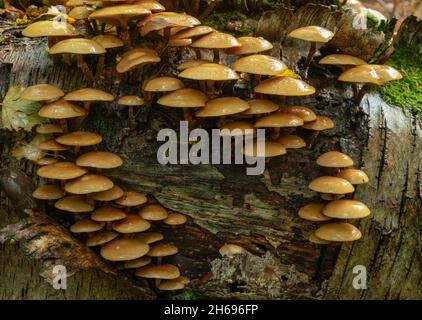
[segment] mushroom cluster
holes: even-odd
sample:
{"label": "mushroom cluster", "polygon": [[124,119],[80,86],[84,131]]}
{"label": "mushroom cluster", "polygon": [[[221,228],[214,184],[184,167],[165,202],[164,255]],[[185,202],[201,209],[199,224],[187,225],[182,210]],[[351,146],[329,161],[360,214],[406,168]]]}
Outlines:
{"label": "mushroom cluster", "polygon": [[[352,198],[354,192],[357,185],[368,183],[369,179],[365,172],[359,169],[353,168],[354,162],[348,155],[335,151],[330,151],[319,156],[317,160],[317,164],[330,170],[335,170],[337,176],[321,176],[311,181],[309,185],[310,189],[321,194],[321,199],[326,202],[308,204],[301,208],[298,213],[300,218],[318,223],[325,223],[318,227],[316,231],[309,236],[309,241],[319,244],[327,244],[333,242],[337,242],[354,241],[360,239],[362,235],[359,229],[352,224],[348,223],[348,219],[360,219],[369,216],[370,212],[369,208],[363,203]],[[338,220],[333,222],[334,219]]]}
{"label": "mushroom cluster", "polygon": [[[163,258],[179,253],[177,247],[171,244],[159,242],[164,238],[159,231],[149,231],[154,223],[157,230],[161,223],[171,226],[183,225],[188,220],[184,215],[174,212],[169,213],[164,207],[155,203],[149,203],[145,195],[132,191],[124,191],[106,176],[101,174],[103,170],[109,170],[123,166],[123,161],[117,154],[96,150],[86,150],[80,155],[81,148],[88,148],[96,146],[102,142],[102,137],[93,132],[77,131],[68,132],[70,128],[79,126],[80,122],[87,116],[92,103],[96,101],[114,101],[114,96],[103,91],[91,88],[83,88],[66,94],[57,87],[47,84],[38,84],[25,89],[22,94],[25,99],[46,102],[39,111],[39,115],[53,122],[36,126],[36,132],[41,138],[38,147],[48,154],[36,162],[40,166],[37,170],[37,175],[46,180],[46,184],[38,186],[33,193],[34,198],[47,201],[57,209],[73,216],[74,223],[70,227],[70,231],[81,236],[87,246],[96,248],[104,259],[118,263],[122,269],[134,270],[137,276],[155,280],[157,290],[180,290],[190,281],[181,275],[177,266],[162,263]],[[129,97],[124,104],[131,106]]]}

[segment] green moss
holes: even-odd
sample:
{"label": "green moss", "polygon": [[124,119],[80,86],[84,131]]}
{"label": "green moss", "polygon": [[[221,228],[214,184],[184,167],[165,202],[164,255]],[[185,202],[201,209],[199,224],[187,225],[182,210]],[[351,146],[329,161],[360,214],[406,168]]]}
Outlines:
{"label": "green moss", "polygon": [[182,293],[173,297],[174,300],[196,300],[205,299],[206,297],[201,293],[197,291],[191,290],[187,290]]}
{"label": "green moss", "polygon": [[422,56],[416,47],[407,47],[397,51],[387,63],[389,65],[399,70],[404,78],[398,81],[393,81],[381,86],[376,89],[387,103],[394,105],[398,105],[416,114],[422,115]]}
{"label": "green moss", "polygon": [[[225,31],[223,32],[229,33],[235,36],[250,34],[253,30],[247,22],[248,17],[244,14],[238,11],[232,11],[228,12],[224,12],[216,13],[212,14],[205,19],[202,24],[210,26],[220,31]],[[226,30],[226,25],[230,20],[239,21],[241,22],[241,27],[239,31],[232,31]],[[248,18],[254,18],[253,16]]]}

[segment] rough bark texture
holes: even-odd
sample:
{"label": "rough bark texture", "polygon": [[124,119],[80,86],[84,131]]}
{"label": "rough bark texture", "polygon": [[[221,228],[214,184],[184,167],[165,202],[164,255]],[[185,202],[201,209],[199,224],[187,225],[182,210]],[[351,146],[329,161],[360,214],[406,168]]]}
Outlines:
{"label": "rough bark texture", "polygon": [[[302,104],[312,107],[318,114],[330,116],[335,122],[335,128],[320,135],[309,149],[289,152],[286,156],[272,159],[262,176],[246,176],[244,166],[237,165],[163,166],[157,163],[156,152],[159,145],[154,137],[161,128],[178,127],[180,112],[150,104],[139,111],[136,128],[128,129],[126,110],[114,104],[96,104],[84,128],[96,131],[105,138],[101,148],[119,153],[125,160],[124,168],[106,173],[123,188],[144,192],[167,208],[188,215],[190,219],[185,226],[177,228],[159,226],[168,240],[180,247],[180,253],[168,261],[178,264],[185,275],[196,280],[190,289],[210,297],[239,298],[324,298],[347,299],[422,298],[421,219],[421,179],[420,174],[422,133],[419,119],[403,113],[401,108],[387,105],[376,95],[366,96],[359,107],[352,104],[350,88],[337,82],[338,69],[325,70],[313,65],[308,81],[318,89],[317,94],[303,98],[287,98],[287,105]],[[318,196],[307,188],[309,180],[328,172],[314,164],[318,155],[328,150],[341,150],[352,156],[356,163],[368,173],[370,184],[357,188],[354,198],[364,201],[372,211],[372,216],[357,223],[364,234],[362,239],[352,244],[317,246],[307,241],[306,237],[317,225],[297,218],[297,210],[305,204],[318,200]],[[27,259],[18,249],[18,244],[1,246],[0,265],[0,298],[106,298],[110,299],[125,298],[140,299],[151,296],[116,277],[92,270],[80,272],[68,280],[69,288],[66,292],[55,291],[38,276],[41,265],[39,261]],[[66,91],[90,85],[79,72],[63,63],[53,63],[45,50],[45,41],[16,38],[20,30],[3,30],[0,46],[1,75],[0,94],[4,95],[10,85],[26,86],[46,82],[54,84]],[[21,168],[37,183],[32,165],[14,160],[8,153],[17,139],[16,134],[0,129],[1,165]],[[258,30],[259,34],[283,44],[283,54],[292,68],[299,60],[297,45],[284,42],[284,34],[267,27],[269,23],[263,19]],[[318,8],[310,12],[298,25],[313,21],[339,29],[346,18],[330,9]],[[100,87],[119,95],[139,93],[139,82],[131,83],[124,81],[119,85],[107,79],[117,79],[109,58],[106,80]],[[359,264],[368,267],[368,290],[356,290],[352,288],[353,267]],[[250,252],[233,258],[219,258],[218,249],[226,242],[237,243]],[[1,194],[0,225],[17,222],[17,215],[10,202]],[[382,42],[384,35],[378,34],[369,41],[363,36],[368,51],[362,55],[372,55]],[[171,56],[161,68],[171,75],[177,56]],[[310,139],[310,133],[299,129],[298,134]],[[210,128],[215,124],[206,120],[203,127]],[[268,13],[274,20],[277,13]]]}

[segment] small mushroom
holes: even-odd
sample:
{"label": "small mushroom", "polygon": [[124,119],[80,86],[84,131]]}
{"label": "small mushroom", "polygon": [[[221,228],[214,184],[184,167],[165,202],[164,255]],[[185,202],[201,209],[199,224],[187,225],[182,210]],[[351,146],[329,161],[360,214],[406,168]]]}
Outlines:
{"label": "small mushroom", "polygon": [[161,281],[157,288],[162,291],[172,291],[184,289],[185,285],[189,283],[189,279],[186,277],[182,276],[178,277],[178,278],[170,280],[165,280]]}
{"label": "small mushroom", "polygon": [[86,213],[90,212],[94,210],[94,206],[92,204],[88,203],[84,197],[77,195],[70,195],[72,196],[67,196],[60,199],[54,204],[55,207],[60,210],[73,213]]}
{"label": "small mushroom", "polygon": [[313,110],[304,106],[288,106],[281,111],[285,113],[293,114],[299,117],[305,122],[315,121],[317,117]]}
{"label": "small mushroom", "polygon": [[181,71],[185,70],[189,68],[200,66],[201,64],[210,63],[210,61],[206,60],[189,60],[182,63],[178,66],[177,65],[177,70]]}
{"label": "small mushroom", "polygon": [[87,115],[90,110],[92,102],[99,101],[109,102],[114,100],[114,96],[104,91],[92,88],[82,88],[69,93],[64,96],[64,100],[68,101],[79,102],[83,102]]}
{"label": "small mushroom", "polygon": [[219,253],[223,256],[231,256],[239,254],[243,254],[247,253],[247,250],[242,247],[239,246],[234,244],[229,244],[225,243],[219,250]]}
{"label": "small mushroom", "polygon": [[135,275],[139,277],[154,279],[175,279],[179,277],[180,273],[179,269],[175,266],[170,264],[164,264],[166,265],[147,266],[140,269],[136,271]]}
{"label": "small mushroom", "polygon": [[[144,66],[148,64],[152,64],[160,62],[161,58],[159,56],[152,54],[147,54],[137,53],[135,54],[127,55],[121,58],[116,67],[117,73],[125,73],[135,69],[141,70],[138,72],[142,72]],[[132,77],[136,80],[138,77],[138,73]]]}
{"label": "small mushroom", "polygon": [[359,201],[355,200],[345,200],[337,200],[329,202],[322,210],[323,214],[329,217],[341,219],[358,219],[363,218],[369,216],[370,212],[369,208],[363,203]]}
{"label": "small mushroom", "polygon": [[100,208],[96,209],[91,215],[91,219],[95,221],[106,222],[112,222],[124,219],[127,216],[125,212],[117,208],[110,205],[105,205]]}
{"label": "small mushroom", "polygon": [[312,130],[314,131],[310,140],[308,143],[308,148],[312,148],[311,147],[313,143],[316,139],[321,131],[328,130],[334,127],[334,123],[329,117],[323,116],[319,116],[317,115],[315,120],[313,121],[305,122],[302,127],[305,129]]}
{"label": "small mushroom", "polygon": [[133,233],[142,232],[149,229],[151,225],[148,221],[140,217],[139,215],[135,214],[129,214],[124,218],[118,221],[114,222],[113,221],[112,227],[114,230],[120,232],[118,233],[128,234]]}
{"label": "small mushroom", "polygon": [[137,235],[135,236],[139,239],[140,239],[146,243],[149,244],[157,242],[163,239],[164,238],[162,234],[158,232],[144,232]]}
{"label": "small mushroom", "polygon": [[321,166],[323,167],[334,168],[343,168],[353,166],[353,161],[350,157],[343,153],[336,151],[330,151],[323,154],[318,157],[316,163]]}
{"label": "small mushroom", "polygon": [[37,175],[44,178],[61,180],[65,180],[74,179],[79,177],[85,174],[88,171],[84,169],[71,162],[58,162],[48,165],[42,167],[37,170]]}
{"label": "small mushroom", "polygon": [[105,226],[105,222],[100,222],[94,221],[90,219],[82,219],[70,226],[70,231],[73,233],[90,233],[95,232],[100,230]]}
{"label": "small mushroom", "polygon": [[286,149],[298,149],[306,147],[306,142],[300,137],[296,135],[281,135],[277,142],[281,143]]}
{"label": "small mushroom", "polygon": [[131,96],[124,96],[119,99],[118,102],[119,105],[128,106],[128,115],[130,123],[134,125],[135,121],[134,107],[139,107],[145,104],[145,100],[137,96]]}
{"label": "small mushroom", "polygon": [[[120,48],[124,46],[124,42],[120,39],[118,37],[111,35],[98,35],[94,37],[91,39],[95,41],[98,43],[108,51],[109,51],[116,48]],[[100,55],[98,61],[96,75],[97,78],[101,77],[103,72],[105,59],[105,53],[104,53]]]}
{"label": "small mushroom", "polygon": [[351,224],[347,223],[328,223],[318,228],[315,232],[315,234],[318,238],[329,241],[340,241],[338,242],[354,241],[360,239],[362,235],[359,229]]}
{"label": "small mushroom", "polygon": [[164,220],[168,217],[168,213],[166,209],[160,205],[156,204],[149,204],[140,209],[138,213],[143,219],[151,221],[157,221]]}
{"label": "small mushroom", "polygon": [[235,97],[221,97],[223,98],[218,98],[211,100],[206,103],[205,107],[201,108],[196,114],[197,117],[220,117],[218,124],[218,127],[222,127],[225,116],[230,115],[237,114],[243,112],[249,108],[249,104],[245,101],[239,98]]}
{"label": "small mushroom", "polygon": [[337,194],[342,194],[353,193],[355,189],[352,184],[348,181],[344,179],[336,177],[326,176],[322,176],[315,179],[309,184],[309,188],[314,191],[322,193]]}
{"label": "small mushroom", "polygon": [[274,141],[280,138],[280,128],[294,128],[303,125],[303,120],[299,117],[293,114],[283,113],[277,112],[279,113],[273,113],[269,115],[259,118],[254,125],[255,128],[273,128],[274,130],[272,135],[270,139]]}
{"label": "small mushroom", "polygon": [[58,185],[54,185],[50,184],[51,185],[43,185],[36,188],[32,195],[35,199],[44,200],[57,200],[62,198],[65,196],[65,192]]}
{"label": "small mushroom", "polygon": [[184,88],[184,86],[183,82],[176,78],[172,77],[164,76],[166,77],[157,77],[144,82],[143,85],[142,91],[146,92],[149,96],[145,99],[149,101],[154,93],[169,92]]}
{"label": "small mushroom", "polygon": [[[68,146],[63,145],[57,142],[54,139],[52,140],[45,141],[39,144],[38,147],[40,150],[47,151],[53,151],[56,153],[60,151],[65,151],[70,149],[70,147]],[[54,155],[57,156],[57,154]]]}
{"label": "small mushroom", "polygon": [[[201,37],[192,43],[191,45],[193,48],[197,48],[212,49],[213,51],[213,61],[218,64],[220,60],[220,49],[224,49],[236,47],[240,47],[241,45],[236,38],[229,34],[218,32],[213,32]],[[201,59],[201,56],[197,56],[196,59]]]}
{"label": "small mushroom", "polygon": [[127,191],[129,192],[124,192],[123,196],[115,201],[115,203],[121,206],[128,207],[135,207],[143,204],[147,202],[147,200],[146,196],[140,193],[132,191]]}
{"label": "small mushroom", "polygon": [[73,131],[75,132],[68,133],[64,135],[57,137],[56,140],[59,143],[67,146],[71,146],[75,147],[75,153],[79,152],[80,147],[83,147],[96,145],[102,142],[102,137],[95,133],[86,131]]}
{"label": "small mushroom", "polygon": [[122,197],[124,193],[122,189],[119,186],[115,185],[110,189],[105,191],[94,193],[91,196],[93,200],[105,202],[112,201],[116,200]]}
{"label": "small mushroom", "polygon": [[161,264],[162,258],[167,256],[174,255],[178,253],[178,249],[176,246],[169,244],[157,243],[150,245],[150,249],[146,256],[148,256],[157,258],[157,264]]}
{"label": "small mushroom", "polygon": [[150,257],[145,256],[134,260],[126,261],[123,265],[123,269],[137,269],[145,266],[151,263],[152,258]]}
{"label": "small mushroom", "polygon": [[35,101],[46,101],[61,98],[64,94],[64,92],[60,89],[50,84],[38,84],[36,85],[30,86],[25,89],[21,94],[21,98],[28,100]]}
{"label": "small mushroom", "polygon": [[258,148],[258,146],[257,142],[249,143],[251,144],[246,144],[242,150],[243,154],[250,157],[258,157],[265,158],[266,162],[268,162],[269,158],[287,154],[286,153],[286,148],[280,143],[272,141],[265,141],[265,150],[264,152],[263,148]]}
{"label": "small mushroom", "polygon": [[95,192],[99,192],[108,190],[112,188],[114,184],[110,179],[104,176],[92,174],[87,174],[68,182],[64,186],[64,190],[69,193],[76,194],[89,194]]}
{"label": "small mushroom", "polygon": [[47,165],[58,162],[59,161],[55,158],[51,157],[44,157],[34,162],[38,165],[42,165],[41,166]]}
{"label": "small mushroom", "polygon": [[48,45],[50,48],[56,43],[58,39],[65,37],[71,37],[79,35],[74,27],[66,22],[62,22],[56,21],[49,20],[45,21],[38,21],[33,23],[29,25],[22,31],[22,35],[26,37],[48,37]]}
{"label": "small mushroom", "polygon": [[105,230],[98,232],[89,237],[86,241],[86,245],[89,247],[96,246],[100,246],[108,242],[109,242],[118,237],[119,233],[112,231],[108,231]]}
{"label": "small mushroom", "polygon": [[68,131],[68,125],[66,120],[69,119],[84,116],[86,115],[86,110],[83,108],[73,103],[63,100],[65,99],[61,99],[45,105],[39,110],[38,115],[45,118],[52,119],[60,121],[60,124],[64,133]]}
{"label": "small mushroom", "polygon": [[115,154],[110,152],[98,151],[93,151],[84,154],[80,156],[76,159],[76,165],[83,167],[90,167],[98,169],[111,169],[119,167],[123,164],[123,160],[119,156]]}
{"label": "small mushroom", "polygon": [[340,170],[337,176],[344,179],[348,180],[352,185],[356,185],[368,183],[369,179],[365,172],[361,170],[352,168],[346,168],[348,169],[344,169]]}
{"label": "small mushroom", "polygon": [[254,54],[270,50],[273,48],[273,45],[268,41],[261,37],[244,36],[237,39],[241,46],[233,47],[225,49],[225,53],[231,55],[245,55]]}
{"label": "small mushroom", "polygon": [[54,124],[41,124],[36,127],[35,132],[41,134],[48,134],[63,133],[63,128],[62,130],[61,126]]}
{"label": "small mushroom", "polygon": [[179,213],[178,213],[172,212],[174,213],[169,213],[166,219],[163,220],[164,223],[168,225],[176,226],[177,225],[181,225],[185,224],[187,220],[186,216]]}
{"label": "small mushroom", "polygon": [[101,249],[101,255],[104,259],[112,261],[124,261],[133,260],[141,257],[145,255],[149,250],[149,246],[140,240],[135,238],[117,238],[105,244]]}
{"label": "small mushroom", "polygon": [[317,222],[332,220],[332,217],[326,216],[323,212],[324,204],[316,203],[312,203],[314,204],[309,204],[302,207],[300,209],[298,213],[299,217],[305,220]]}

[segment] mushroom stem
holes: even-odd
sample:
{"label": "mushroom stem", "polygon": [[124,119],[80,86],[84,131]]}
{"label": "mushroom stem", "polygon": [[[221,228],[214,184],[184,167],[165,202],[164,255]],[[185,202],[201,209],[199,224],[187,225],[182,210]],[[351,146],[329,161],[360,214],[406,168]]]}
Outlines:
{"label": "mushroom stem", "polygon": [[280,128],[276,128],[278,127],[274,128],[273,127],[273,132],[271,136],[271,140],[273,141],[277,140],[280,136],[280,132],[281,132]]}
{"label": "mushroom stem", "polygon": [[105,56],[105,54],[100,54],[98,60],[96,74],[96,78],[99,79],[101,75],[104,68]]}
{"label": "mushroom stem", "polygon": [[359,104],[364,96],[366,95],[364,94],[370,93],[370,92],[372,88],[372,84],[371,83],[367,83],[363,85],[363,86],[359,92],[358,97],[357,95],[356,103],[358,103]]}
{"label": "mushroom stem", "polygon": [[210,80],[207,80],[206,83],[206,91],[207,95],[212,96],[215,94],[215,88],[214,81]]}
{"label": "mushroom stem", "polygon": [[131,46],[130,35],[128,29],[128,23],[126,19],[122,19],[120,22],[120,33],[122,40],[127,48],[130,48]]}
{"label": "mushroom stem", "polygon": [[107,231],[111,231],[112,229],[112,222],[108,221],[106,224],[106,227]]}
{"label": "mushroom stem", "polygon": [[207,91],[206,82],[201,80],[199,82],[200,90],[204,93],[208,92]]}
{"label": "mushroom stem", "polygon": [[219,63],[220,59],[220,53],[219,49],[215,48],[213,50],[213,62],[215,63]]}
{"label": "mushroom stem", "polygon": [[308,77],[307,76],[308,70],[313,57],[316,51],[316,42],[314,41],[312,41],[310,45],[310,49],[309,50],[308,55],[304,64],[304,68],[303,73],[304,78]]}
{"label": "mushroom stem", "polygon": [[75,154],[78,154],[80,150],[80,146],[75,146],[74,151]]}
{"label": "mushroom stem", "polygon": [[198,48],[194,48],[195,55],[197,60],[203,59],[202,58],[201,50]]}
{"label": "mushroom stem", "polygon": [[68,130],[67,120],[65,119],[60,119],[59,122],[60,120],[60,125],[64,133],[66,133],[70,130]]}
{"label": "mushroom stem", "polygon": [[261,81],[262,76],[258,74],[254,74],[254,76],[253,87],[257,86]]}
{"label": "mushroom stem", "polygon": [[84,57],[80,54],[77,54],[76,56],[78,68],[79,67],[82,71],[90,80],[94,80],[94,77],[91,71],[83,58]]}
{"label": "mushroom stem", "polygon": [[185,121],[190,122],[192,121],[192,115],[189,109],[190,108],[183,108],[183,112],[184,118]]}
{"label": "mushroom stem", "polygon": [[279,101],[279,110],[280,112],[285,103],[286,99],[286,97],[284,96],[280,96]]}
{"label": "mushroom stem", "polygon": [[225,116],[220,116],[217,122],[217,127],[220,128],[224,125],[225,121]]}
{"label": "mushroom stem", "polygon": [[356,101],[358,99],[359,91],[357,87],[356,83],[352,83],[351,87],[352,85],[353,97]]}
{"label": "mushroom stem", "polygon": [[314,145],[313,144],[317,138],[319,134],[319,131],[314,131],[312,134],[312,135],[308,143],[308,145],[307,149],[312,149],[310,148]]}
{"label": "mushroom stem", "polygon": [[130,123],[133,124],[135,121],[134,111],[134,107],[133,106],[129,106],[128,109],[128,115]]}

